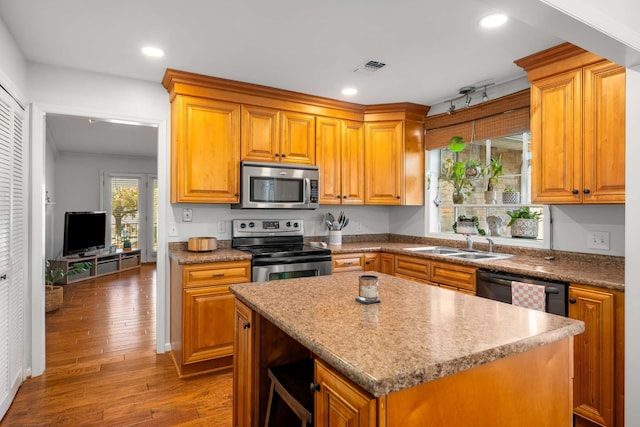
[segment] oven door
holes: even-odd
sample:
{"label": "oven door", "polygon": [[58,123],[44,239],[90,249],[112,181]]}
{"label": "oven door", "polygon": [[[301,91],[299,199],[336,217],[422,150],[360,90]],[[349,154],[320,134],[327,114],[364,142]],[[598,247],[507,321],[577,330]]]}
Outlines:
{"label": "oven door", "polygon": [[310,262],[304,262],[284,264],[260,265],[254,265],[252,269],[252,282],[261,282],[275,280],[326,275],[331,275],[331,261],[312,261]]}

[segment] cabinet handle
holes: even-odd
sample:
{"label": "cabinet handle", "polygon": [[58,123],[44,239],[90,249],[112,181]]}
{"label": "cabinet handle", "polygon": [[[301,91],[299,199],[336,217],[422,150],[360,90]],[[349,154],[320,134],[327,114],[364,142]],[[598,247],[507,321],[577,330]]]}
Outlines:
{"label": "cabinet handle", "polygon": [[365,260],[365,264],[369,265],[371,262],[371,260],[367,260],[366,262]]}
{"label": "cabinet handle", "polygon": [[223,273],[219,273],[217,274],[213,274],[212,277],[223,277],[226,275]]}
{"label": "cabinet handle", "polygon": [[348,266],[348,265],[352,265],[355,263],[351,262],[343,262],[343,265]]}
{"label": "cabinet handle", "polygon": [[342,197],[339,195],[337,195],[337,198],[339,199]]}
{"label": "cabinet handle", "polygon": [[239,193],[234,193],[234,196],[237,197],[239,196]]}
{"label": "cabinet handle", "polygon": [[400,196],[396,196],[397,200],[398,199],[402,198]]}
{"label": "cabinet handle", "polygon": [[282,154],[281,157],[284,158],[286,157],[286,154]]}
{"label": "cabinet handle", "polygon": [[313,393],[319,391],[320,391],[320,385],[316,383],[312,382],[311,384],[310,382],[310,391]]}
{"label": "cabinet handle", "polygon": [[5,280],[7,279],[7,275],[6,274],[2,274],[4,275],[0,276],[0,280]]}
{"label": "cabinet handle", "polygon": [[249,322],[245,322],[244,324],[243,322],[243,329],[249,329],[251,325],[250,324]]}
{"label": "cabinet handle", "polygon": [[568,303],[574,304],[578,301],[574,298],[570,298],[568,301],[570,302]]}
{"label": "cabinet handle", "polygon": [[589,189],[585,189],[584,188],[583,193],[588,195],[589,193],[590,195],[590,191]]}
{"label": "cabinet handle", "polygon": [[348,198],[346,197],[348,196],[343,196],[344,199]]}
{"label": "cabinet handle", "polygon": [[572,192],[573,195],[578,195],[579,193],[580,192],[576,189],[573,189]]}
{"label": "cabinet handle", "polygon": [[275,157],[279,157],[279,153],[275,153]]}

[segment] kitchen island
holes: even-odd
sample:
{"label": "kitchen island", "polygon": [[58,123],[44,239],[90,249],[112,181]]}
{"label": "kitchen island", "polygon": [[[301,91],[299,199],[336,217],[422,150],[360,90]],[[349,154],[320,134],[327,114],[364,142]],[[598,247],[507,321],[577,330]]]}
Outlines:
{"label": "kitchen island", "polygon": [[[338,275],[233,285],[230,290],[236,295],[236,338],[234,360],[234,426],[263,426],[269,387],[267,368],[310,358],[315,359],[315,381],[319,387],[315,400],[316,425],[329,425],[333,416],[356,420],[356,425],[387,426],[466,425],[482,426],[517,425],[555,426],[570,425],[572,417],[572,336],[581,333],[584,327],[582,322],[479,298],[380,274],[380,304],[363,305],[357,302],[359,272]],[[360,396],[356,404],[346,404],[353,395]],[[332,413],[342,407],[340,414]]]}

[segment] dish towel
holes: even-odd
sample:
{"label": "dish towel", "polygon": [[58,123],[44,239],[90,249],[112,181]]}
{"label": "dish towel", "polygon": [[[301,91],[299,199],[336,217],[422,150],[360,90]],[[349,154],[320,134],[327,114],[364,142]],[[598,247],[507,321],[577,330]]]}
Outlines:
{"label": "dish towel", "polygon": [[521,282],[512,281],[511,286],[512,292],[512,304],[518,306],[540,311],[545,311],[546,307],[546,299],[545,286],[529,284]]}

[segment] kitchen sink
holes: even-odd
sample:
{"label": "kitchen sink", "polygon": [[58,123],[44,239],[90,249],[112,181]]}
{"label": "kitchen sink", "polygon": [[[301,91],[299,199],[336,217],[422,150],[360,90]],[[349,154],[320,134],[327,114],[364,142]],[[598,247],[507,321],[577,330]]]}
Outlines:
{"label": "kitchen sink", "polygon": [[429,247],[402,248],[404,250],[421,253],[432,254],[447,255],[454,254],[462,252],[462,249],[448,247],[436,246],[431,246]]}
{"label": "kitchen sink", "polygon": [[446,257],[464,259],[477,260],[503,259],[512,257],[514,255],[499,253],[487,252],[478,250],[439,246],[429,246],[427,247],[415,247],[403,248],[403,250],[419,253],[438,255],[442,255]]}

